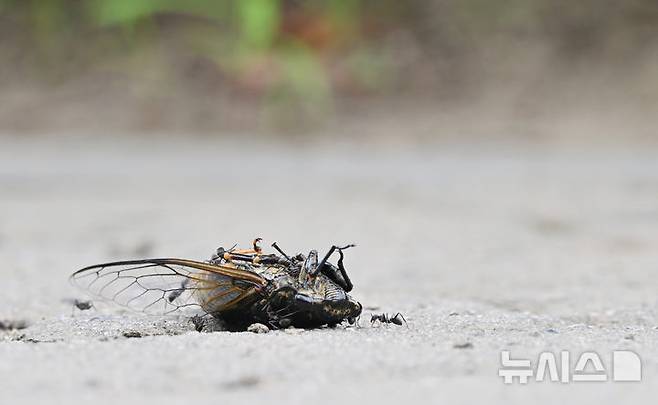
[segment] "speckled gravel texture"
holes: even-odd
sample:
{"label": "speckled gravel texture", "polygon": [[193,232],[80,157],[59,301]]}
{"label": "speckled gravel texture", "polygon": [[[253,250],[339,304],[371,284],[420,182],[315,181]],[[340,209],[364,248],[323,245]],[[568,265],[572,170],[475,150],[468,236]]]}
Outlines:
{"label": "speckled gravel texture", "polygon": [[[654,403],[658,393],[658,148],[650,145],[591,146],[562,144],[456,143],[422,146],[312,143],[270,140],[218,141],[207,138],[144,138],[0,137],[0,404],[288,403],[320,404],[473,403]],[[356,286],[352,294],[366,307],[359,326],[307,331],[295,329],[265,333],[197,332],[186,317],[155,317],[131,313],[99,301],[88,312],[73,308],[72,300],[86,296],[69,285],[66,277],[80,267],[102,261],[146,257],[208,258],[217,246],[244,245],[258,235],[291,251],[326,250],[332,243],[358,243],[358,248],[346,251],[346,265]],[[501,350],[511,350],[513,357],[535,359],[542,351],[598,352],[607,367],[612,350],[633,349],[643,360],[642,383],[576,383],[532,382],[527,385],[505,385],[498,375]],[[369,324],[370,313],[401,311],[409,326]]]}

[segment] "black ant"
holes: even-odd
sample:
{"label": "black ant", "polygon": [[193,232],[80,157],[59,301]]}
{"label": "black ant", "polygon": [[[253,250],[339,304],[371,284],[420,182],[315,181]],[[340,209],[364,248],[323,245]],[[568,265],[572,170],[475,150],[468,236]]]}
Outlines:
{"label": "black ant", "polygon": [[387,313],[377,314],[371,314],[371,324],[373,324],[377,321],[384,323],[392,323],[401,326],[403,323],[408,326],[406,320],[402,314],[399,311],[395,316],[391,317]]}

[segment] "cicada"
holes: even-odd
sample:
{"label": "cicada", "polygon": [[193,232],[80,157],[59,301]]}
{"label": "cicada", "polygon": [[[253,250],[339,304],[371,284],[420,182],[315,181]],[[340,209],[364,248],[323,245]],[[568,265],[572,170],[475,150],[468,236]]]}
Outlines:
{"label": "cicada", "polygon": [[[344,250],[355,245],[332,246],[320,261],[317,250],[312,250],[307,254],[287,255],[274,242],[272,246],[278,253],[264,254],[257,238],[250,249],[218,248],[208,262],[174,258],[163,258],[121,261],[93,265],[77,271],[71,277],[72,283],[85,289],[94,296],[113,301],[125,307],[148,313],[170,314],[189,308],[199,308],[206,314],[221,320],[232,330],[243,330],[253,323],[262,323],[273,329],[284,328],[291,326],[302,328],[332,327],[345,321],[353,324],[361,313],[363,307],[348,294],[354,288],[343,264]],[[336,251],[339,257],[335,265],[329,260]]]}

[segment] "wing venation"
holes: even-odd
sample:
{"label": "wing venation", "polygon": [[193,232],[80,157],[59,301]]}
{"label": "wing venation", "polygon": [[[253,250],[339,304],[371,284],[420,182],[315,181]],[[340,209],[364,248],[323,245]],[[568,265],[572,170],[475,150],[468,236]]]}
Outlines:
{"label": "wing venation", "polygon": [[147,313],[167,314],[194,307],[204,310],[220,311],[225,306],[240,299],[266,285],[267,281],[257,273],[243,269],[184,259],[168,258],[161,258],[105,263],[86,267],[74,273],[70,279],[73,284],[87,291],[95,297],[112,301],[127,308]]}

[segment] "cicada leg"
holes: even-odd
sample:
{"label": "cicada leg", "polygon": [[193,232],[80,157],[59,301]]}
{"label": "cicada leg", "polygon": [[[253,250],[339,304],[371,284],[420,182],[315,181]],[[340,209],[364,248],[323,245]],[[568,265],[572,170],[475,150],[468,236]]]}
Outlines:
{"label": "cicada leg", "polygon": [[[349,292],[353,289],[353,285],[348,275],[343,263],[344,255],[343,250],[356,246],[352,244],[342,247],[332,246],[326,255],[320,262],[317,267],[319,271],[323,273],[347,292]],[[339,253],[339,259],[337,263],[337,267],[327,262],[329,258],[337,249]]]}
{"label": "cicada leg", "polygon": [[260,307],[260,311],[267,319],[264,321],[274,329],[287,328],[291,323],[290,317],[296,314],[298,311],[294,309],[293,303],[296,290],[291,287],[282,287],[272,293],[270,297],[264,301]]}
{"label": "cicada leg", "polygon": [[300,272],[298,278],[299,284],[306,285],[310,277],[314,277],[318,272],[318,254],[316,250],[311,250],[305,260],[303,264]]}
{"label": "cicada leg", "polygon": [[244,249],[232,250],[228,253],[242,254],[243,255],[251,254],[258,255],[262,254],[262,247],[261,247],[257,244],[262,241],[262,238],[255,238],[252,242],[252,249]]}
{"label": "cicada leg", "polygon": [[271,246],[275,249],[286,259],[290,262],[292,262],[292,259],[278,246],[276,242],[273,242]]}

